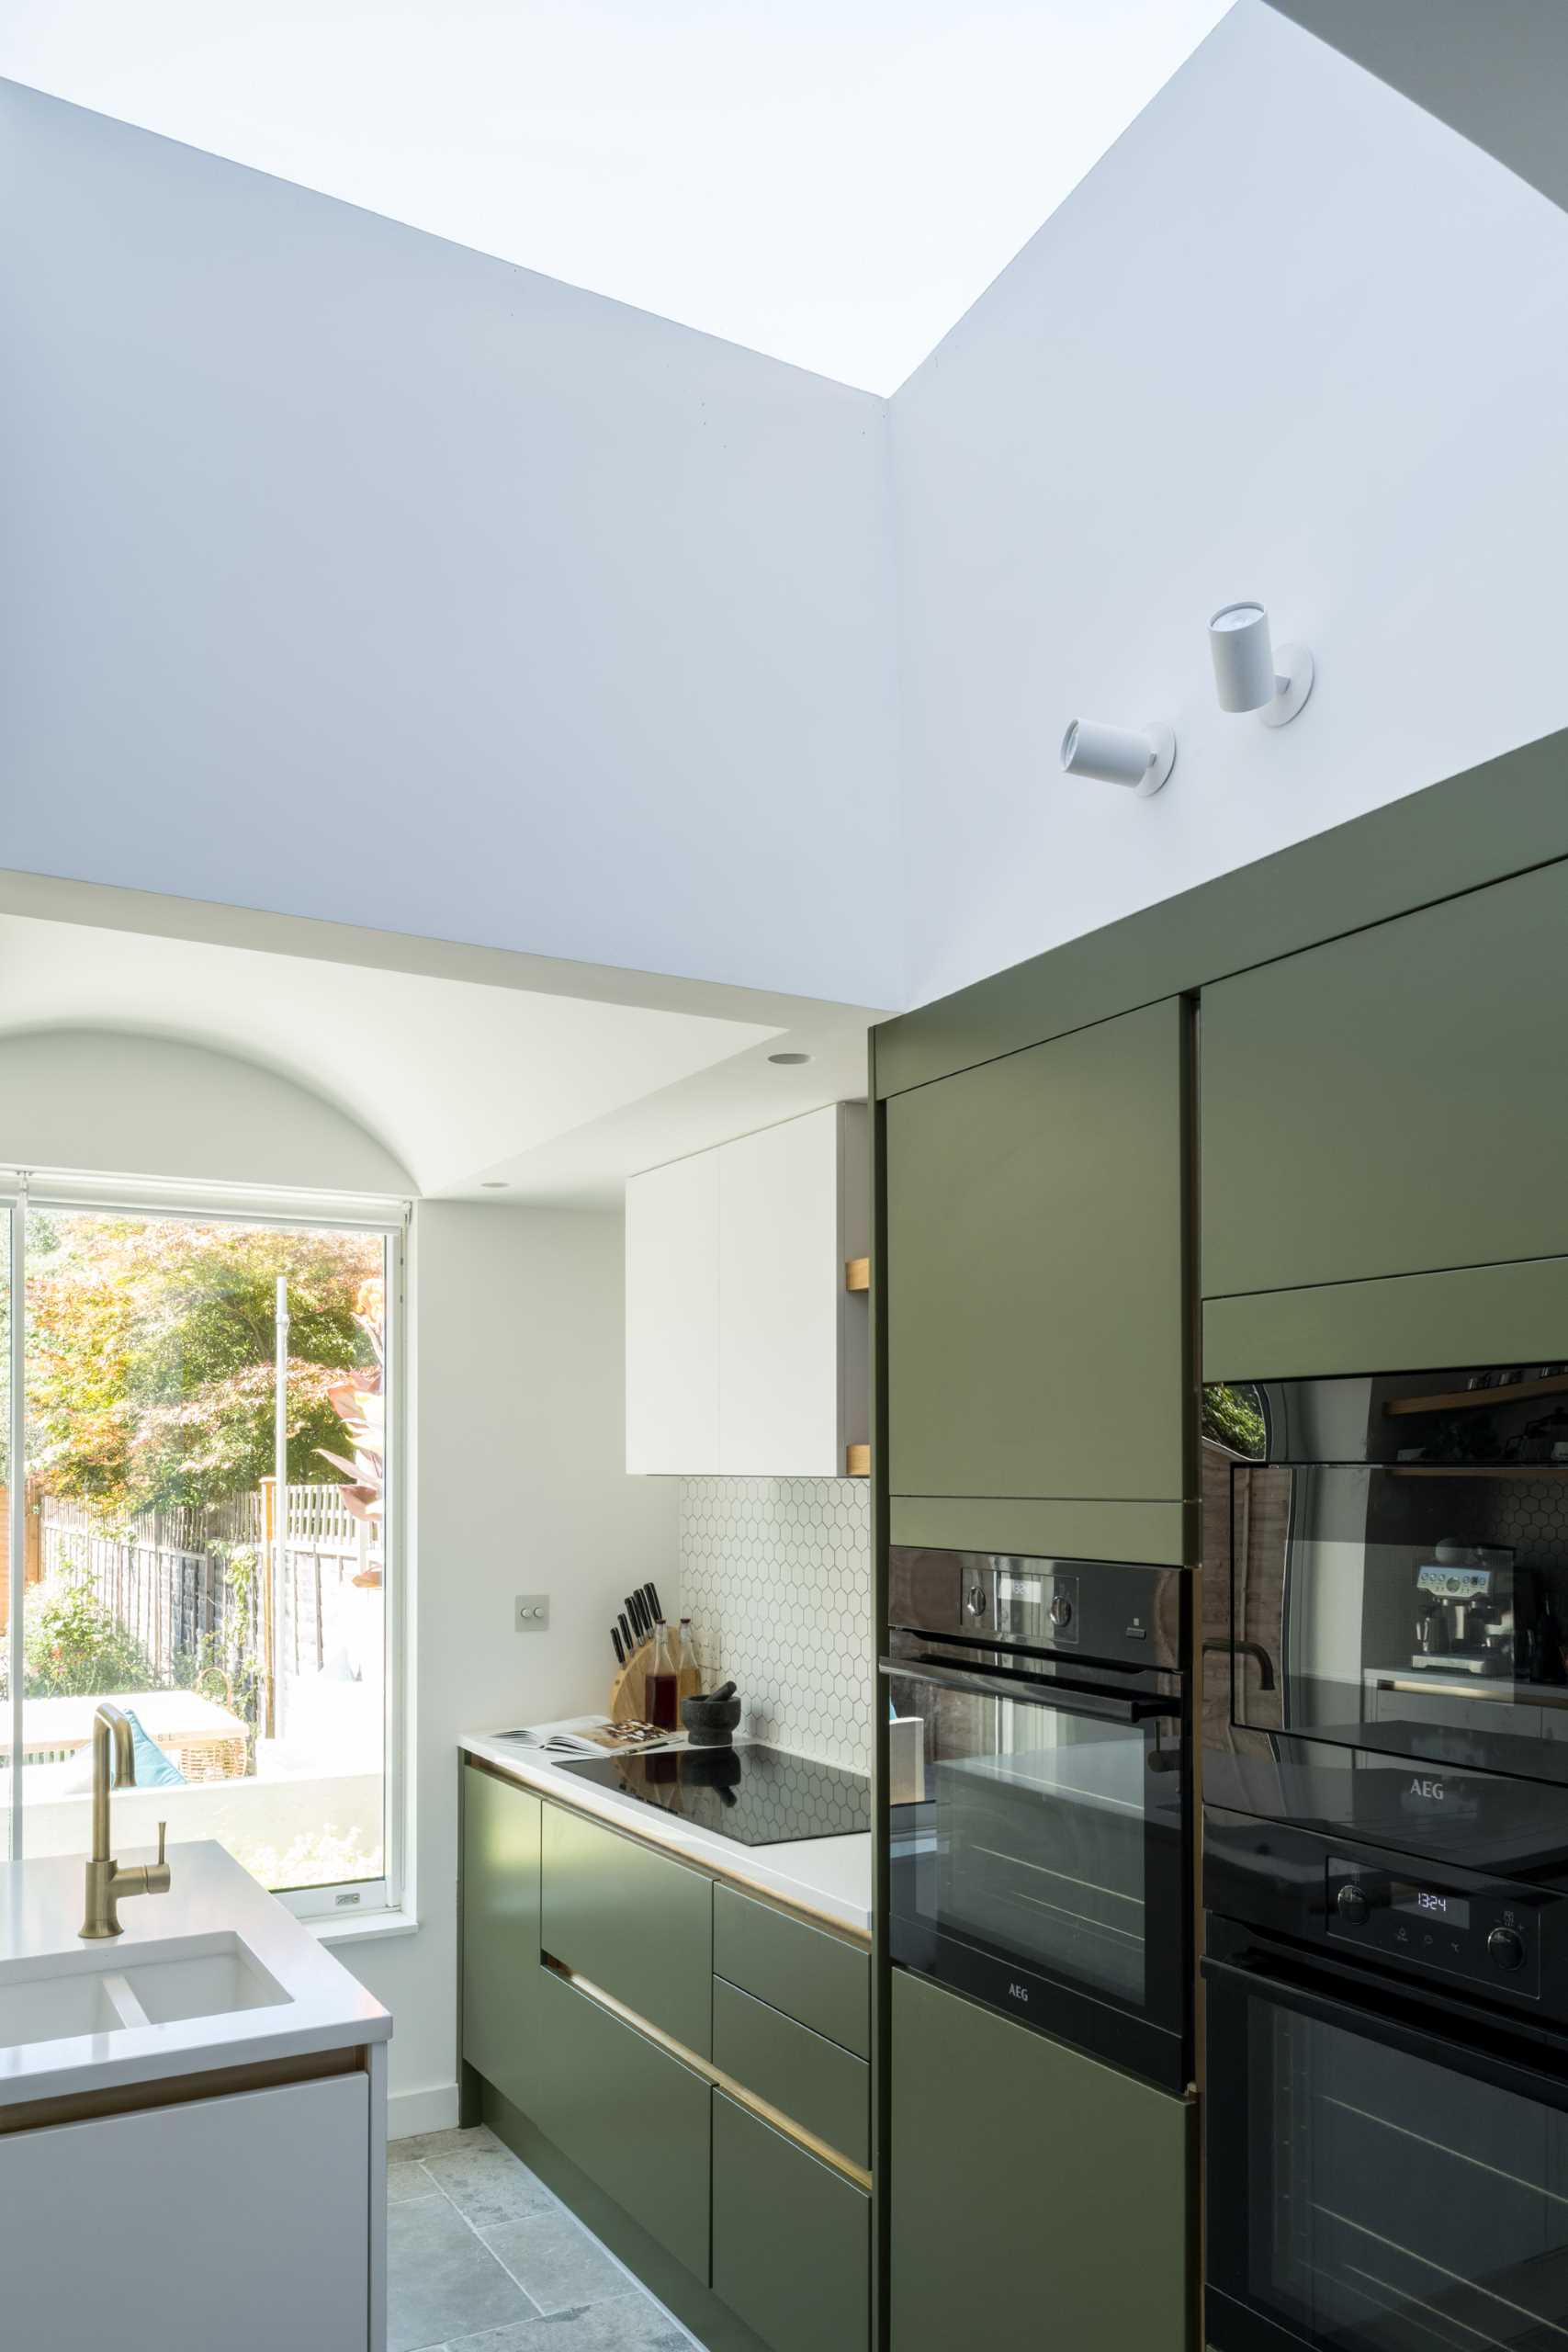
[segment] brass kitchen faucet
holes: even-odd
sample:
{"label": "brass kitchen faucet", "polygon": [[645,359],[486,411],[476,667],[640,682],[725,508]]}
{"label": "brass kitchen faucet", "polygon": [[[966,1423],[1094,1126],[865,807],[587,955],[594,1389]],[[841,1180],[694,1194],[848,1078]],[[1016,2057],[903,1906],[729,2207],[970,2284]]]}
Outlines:
{"label": "brass kitchen faucet", "polygon": [[84,1940],[113,1938],[122,1932],[117,1908],[120,1900],[135,1895],[169,1892],[172,1873],[165,1858],[166,1822],[160,1822],[157,1863],[122,1868],[113,1859],[110,1838],[110,1736],[120,1786],[135,1784],[134,1749],[130,1724],[124,1713],[107,1701],[98,1705],[93,1722],[93,1788],[92,1848],[85,1872],[85,1918],[79,1934]]}

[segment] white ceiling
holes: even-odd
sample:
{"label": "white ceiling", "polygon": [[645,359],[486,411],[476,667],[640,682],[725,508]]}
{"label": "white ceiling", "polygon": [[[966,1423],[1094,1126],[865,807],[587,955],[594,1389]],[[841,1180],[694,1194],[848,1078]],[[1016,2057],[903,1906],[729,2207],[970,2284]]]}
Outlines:
{"label": "white ceiling", "polygon": [[[788,1026],[585,996],[578,997],[210,943],[0,912],[0,1037],[48,1028],[111,1027],[190,1042],[239,1056],[302,1084],[354,1116],[408,1170],[422,1194],[495,1198],[485,1181],[503,1182],[513,1200],[618,1200],[625,1174],[864,1087],[866,1014],[802,1005]],[[803,1068],[773,1068],[767,1053],[785,1048],[811,1053]],[[638,976],[626,975],[626,998],[635,998]]]}
{"label": "white ceiling", "polygon": [[0,19],[1,74],[878,393],[895,390],[1225,13],[1226,0],[10,0]]}

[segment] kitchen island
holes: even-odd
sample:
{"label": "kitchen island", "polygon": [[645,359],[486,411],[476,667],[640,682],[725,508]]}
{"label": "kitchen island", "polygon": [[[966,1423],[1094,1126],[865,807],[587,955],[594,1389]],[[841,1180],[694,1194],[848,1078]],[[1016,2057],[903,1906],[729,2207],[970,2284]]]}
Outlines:
{"label": "kitchen island", "polygon": [[[290,1914],[218,1845],[203,1840],[175,1848],[169,1893],[126,1906],[121,1933],[112,1940],[83,1941],[84,1868],[80,1859],[39,1859],[0,1870],[0,2260],[7,2341],[42,2346],[112,2342],[133,2352],[275,2352],[281,2343],[309,2344],[314,2352],[378,2352],[385,2340],[386,2056],[392,2019]],[[60,2261],[60,2215],[80,2220],[79,2259]]]}

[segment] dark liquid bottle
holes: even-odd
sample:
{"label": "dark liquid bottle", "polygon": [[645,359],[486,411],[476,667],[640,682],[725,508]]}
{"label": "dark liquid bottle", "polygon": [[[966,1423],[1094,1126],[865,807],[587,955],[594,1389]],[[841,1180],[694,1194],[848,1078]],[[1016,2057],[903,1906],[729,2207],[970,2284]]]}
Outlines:
{"label": "dark liquid bottle", "polygon": [[679,1724],[678,1694],[678,1674],[671,1653],[668,1627],[660,1620],[656,1628],[652,1662],[646,1674],[644,1704],[647,1718],[655,1727],[672,1732]]}

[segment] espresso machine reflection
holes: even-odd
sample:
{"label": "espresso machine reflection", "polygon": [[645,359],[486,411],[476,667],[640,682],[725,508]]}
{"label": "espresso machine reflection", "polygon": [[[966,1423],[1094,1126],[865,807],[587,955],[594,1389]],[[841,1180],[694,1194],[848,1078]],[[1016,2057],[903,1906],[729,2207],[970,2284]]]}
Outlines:
{"label": "espresso machine reflection", "polygon": [[1418,1565],[1416,1576],[1417,1603],[1412,1666],[1474,1676],[1512,1677],[1517,1666],[1514,1552],[1509,1546],[1467,1546],[1449,1541],[1437,1545],[1435,1558]]}

